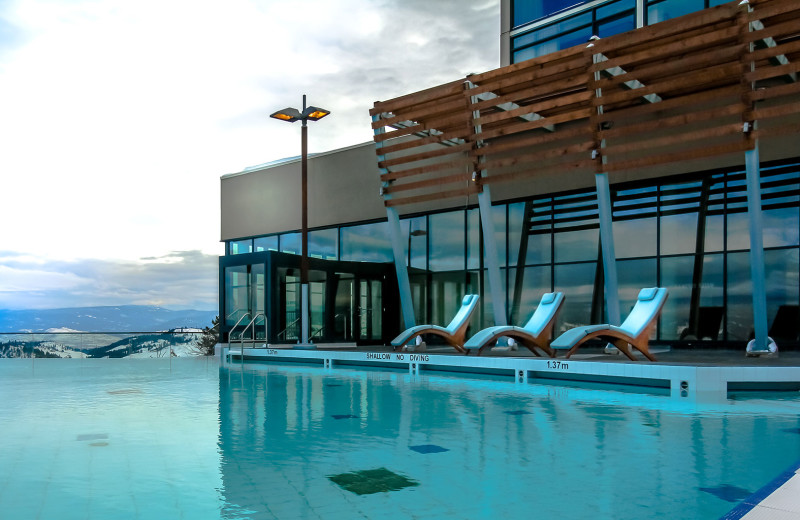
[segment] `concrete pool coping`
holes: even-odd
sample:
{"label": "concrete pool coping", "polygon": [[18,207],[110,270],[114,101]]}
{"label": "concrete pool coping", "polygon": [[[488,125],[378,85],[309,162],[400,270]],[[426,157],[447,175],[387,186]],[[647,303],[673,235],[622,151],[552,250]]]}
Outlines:
{"label": "concrete pool coping", "polygon": [[246,360],[270,363],[304,363],[331,369],[338,367],[402,370],[414,375],[422,373],[440,373],[502,376],[515,383],[564,381],[602,383],[665,393],[681,401],[718,401],[726,399],[729,391],[766,390],[800,390],[800,352],[785,352],[776,357],[746,357],[743,351],[651,349],[660,361],[655,362],[643,361],[633,362],[620,355],[607,355],[600,349],[585,349],[568,359],[560,358],[554,359],[535,357],[525,348],[515,351],[494,351],[482,356],[469,356],[457,353],[451,347],[429,347],[425,352],[394,352],[391,347],[373,346],[350,348],[327,348],[322,344],[312,350],[296,349],[289,345],[257,345],[253,348],[243,348],[239,345],[219,344],[216,351],[225,363],[240,360],[243,353]]}

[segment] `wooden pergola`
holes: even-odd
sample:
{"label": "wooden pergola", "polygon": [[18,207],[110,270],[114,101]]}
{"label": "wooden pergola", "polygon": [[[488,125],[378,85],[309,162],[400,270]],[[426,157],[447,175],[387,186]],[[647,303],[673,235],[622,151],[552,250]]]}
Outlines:
{"label": "wooden pergola", "polygon": [[436,200],[478,195],[494,316],[503,325],[506,314],[490,212],[492,184],[533,181],[545,175],[594,174],[597,193],[607,309],[611,323],[620,323],[608,174],[641,171],[655,166],[743,153],[747,174],[756,352],[768,350],[759,168],[759,141],[800,132],[800,5],[796,0],[740,0],[537,58],[375,104],[371,112],[384,201],[389,219],[405,324],[410,327],[414,322],[397,207]]}

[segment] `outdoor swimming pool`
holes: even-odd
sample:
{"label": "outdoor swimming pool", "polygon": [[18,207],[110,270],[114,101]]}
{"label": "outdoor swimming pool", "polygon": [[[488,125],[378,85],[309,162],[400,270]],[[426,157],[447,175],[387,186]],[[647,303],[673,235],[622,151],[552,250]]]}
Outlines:
{"label": "outdoor swimming pool", "polygon": [[600,390],[423,375],[414,379],[406,373],[249,364],[220,368],[212,358],[165,360],[4,360],[0,365],[0,408],[4,440],[0,447],[0,509],[3,518],[90,519],[435,518],[718,518],[800,458],[800,400],[797,393],[762,398],[742,395],[723,404],[689,407],[667,397]]}

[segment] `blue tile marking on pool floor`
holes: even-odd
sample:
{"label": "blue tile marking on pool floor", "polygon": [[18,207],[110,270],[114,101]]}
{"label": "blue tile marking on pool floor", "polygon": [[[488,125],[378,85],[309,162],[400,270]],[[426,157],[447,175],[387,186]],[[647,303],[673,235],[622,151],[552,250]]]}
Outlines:
{"label": "blue tile marking on pool floor", "polygon": [[421,445],[409,446],[409,450],[410,449],[419,453],[424,454],[439,453],[449,451],[449,449],[436,445],[428,444],[424,444],[426,445]]}
{"label": "blue tile marking on pool floor", "polygon": [[797,461],[788,469],[780,474],[775,478],[742,502],[728,513],[720,518],[720,520],[738,520],[742,518],[774,492],[792,478],[800,468],[800,461]]}
{"label": "blue tile marking on pool floor", "polygon": [[752,492],[746,489],[728,484],[724,484],[713,488],[705,487],[698,487],[699,490],[713,495],[722,500],[730,502],[737,503],[751,496]]}
{"label": "blue tile marking on pool floor", "polygon": [[509,415],[520,415],[531,414],[531,412],[524,410],[512,410],[503,412]]}
{"label": "blue tile marking on pool floor", "polygon": [[361,417],[357,415],[345,414],[339,415],[341,414],[335,414],[330,417],[332,417],[337,420],[346,419],[350,419],[359,418]]}

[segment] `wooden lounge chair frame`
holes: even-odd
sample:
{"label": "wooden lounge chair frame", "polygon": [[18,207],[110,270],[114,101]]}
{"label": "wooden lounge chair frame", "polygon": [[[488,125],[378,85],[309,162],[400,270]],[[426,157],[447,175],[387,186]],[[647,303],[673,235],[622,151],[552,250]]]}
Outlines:
{"label": "wooden lounge chair frame", "polygon": [[567,350],[566,359],[578,350],[583,343],[594,338],[601,338],[610,342],[631,360],[637,361],[630,348],[640,351],[649,361],[656,361],[655,357],[649,351],[649,340],[668,296],[667,288],[645,288],[640,291],[636,304],[626,319],[619,327],[607,324],[578,327],[569,330],[551,342],[551,348],[555,350]]}
{"label": "wooden lounge chair frame", "polygon": [[528,348],[535,356],[542,357],[537,348],[550,358],[555,357],[555,351],[549,348],[555,322],[564,300],[564,294],[560,292],[544,293],[539,304],[529,320],[523,327],[511,326],[496,326],[483,329],[470,338],[464,345],[467,355],[472,350],[477,350],[477,355],[481,354],[485,348],[493,346],[500,337],[509,337]]}
{"label": "wooden lounge chair frame", "polygon": [[476,308],[479,299],[478,295],[471,294],[464,296],[461,307],[447,327],[443,327],[435,325],[420,325],[407,329],[390,342],[395,350],[403,348],[413,339],[422,334],[432,334],[440,336],[450,345],[454,347],[459,353],[465,353],[466,351],[463,346],[468,326]]}

